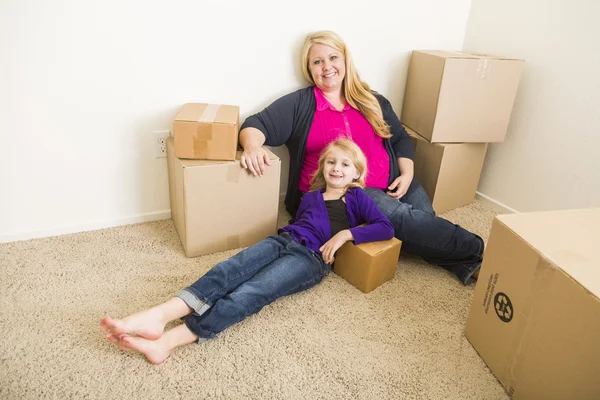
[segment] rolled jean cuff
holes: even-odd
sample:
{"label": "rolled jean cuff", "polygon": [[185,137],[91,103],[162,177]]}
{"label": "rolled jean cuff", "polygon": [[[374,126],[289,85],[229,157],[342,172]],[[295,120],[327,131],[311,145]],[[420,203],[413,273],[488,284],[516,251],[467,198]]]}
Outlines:
{"label": "rolled jean cuff", "polygon": [[202,314],[208,310],[211,306],[202,300],[192,292],[187,289],[183,289],[175,296],[182,300],[191,308],[195,311],[194,314],[198,316],[202,315]]}

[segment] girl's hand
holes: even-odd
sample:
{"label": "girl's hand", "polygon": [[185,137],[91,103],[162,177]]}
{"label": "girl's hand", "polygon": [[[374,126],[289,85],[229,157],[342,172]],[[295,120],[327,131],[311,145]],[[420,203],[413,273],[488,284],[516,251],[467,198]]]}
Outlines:
{"label": "girl's hand", "polygon": [[353,236],[350,230],[346,229],[339,232],[323,245],[318,249],[322,252],[323,261],[327,264],[332,264],[335,259],[335,252],[346,242],[350,240],[354,240]]}
{"label": "girl's hand", "polygon": [[412,177],[405,175],[401,175],[397,178],[396,178],[388,188],[387,195],[396,199],[402,198],[406,193],[412,181]]}
{"label": "girl's hand", "polygon": [[264,175],[265,165],[270,167],[270,160],[268,154],[262,146],[257,147],[249,147],[243,151],[241,158],[241,163],[242,167],[249,170],[255,176],[260,176]]}

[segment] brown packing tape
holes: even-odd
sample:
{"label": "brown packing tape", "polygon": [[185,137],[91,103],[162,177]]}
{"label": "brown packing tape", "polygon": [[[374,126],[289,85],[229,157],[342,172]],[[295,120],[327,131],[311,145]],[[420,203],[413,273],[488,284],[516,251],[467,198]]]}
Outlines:
{"label": "brown packing tape", "polygon": [[201,156],[205,155],[208,149],[208,142],[212,140],[212,125],[205,123],[199,123],[195,134],[193,139],[194,147],[194,156]]}
{"label": "brown packing tape", "polygon": [[228,236],[227,239],[227,244],[228,248],[232,249],[236,249],[240,247],[240,240],[239,235],[235,235],[231,236]]}
{"label": "brown packing tape", "polygon": [[520,310],[513,303],[513,314],[520,312],[522,316],[520,319],[519,325],[515,331],[511,345],[509,350],[506,354],[507,357],[513,357],[512,361],[509,365],[507,376],[507,389],[510,393],[513,391],[521,373],[524,355],[528,350],[531,340],[528,336],[528,332],[536,322],[532,316],[536,315],[536,308],[541,306],[538,300],[542,292],[547,291],[550,286],[550,282],[555,279],[557,268],[553,263],[546,259],[540,258],[533,277],[525,308]]}
{"label": "brown packing tape", "polygon": [[231,163],[228,168],[227,172],[227,176],[226,178],[228,183],[235,183],[239,182],[240,176],[241,174],[245,172],[245,171],[241,166],[239,163]]}

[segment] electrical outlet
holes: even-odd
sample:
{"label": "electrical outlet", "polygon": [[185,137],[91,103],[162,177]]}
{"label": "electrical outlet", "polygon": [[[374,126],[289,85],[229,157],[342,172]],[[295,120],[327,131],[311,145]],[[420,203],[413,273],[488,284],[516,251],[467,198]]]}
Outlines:
{"label": "electrical outlet", "polygon": [[153,145],[155,158],[162,158],[166,157],[166,144],[167,138],[171,137],[171,132],[168,130],[163,130],[159,131],[152,131]]}

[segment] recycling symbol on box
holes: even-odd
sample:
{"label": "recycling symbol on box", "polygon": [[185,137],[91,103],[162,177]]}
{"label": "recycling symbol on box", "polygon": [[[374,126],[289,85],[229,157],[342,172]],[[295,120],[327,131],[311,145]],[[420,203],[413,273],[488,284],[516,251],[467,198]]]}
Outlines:
{"label": "recycling symbol on box", "polygon": [[509,298],[506,294],[502,292],[498,292],[494,298],[495,310],[498,317],[504,322],[509,322],[513,319],[514,311],[513,306]]}

